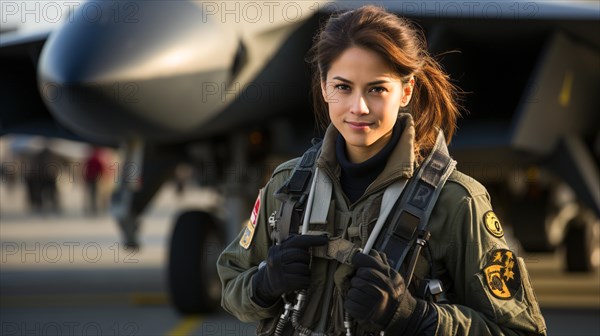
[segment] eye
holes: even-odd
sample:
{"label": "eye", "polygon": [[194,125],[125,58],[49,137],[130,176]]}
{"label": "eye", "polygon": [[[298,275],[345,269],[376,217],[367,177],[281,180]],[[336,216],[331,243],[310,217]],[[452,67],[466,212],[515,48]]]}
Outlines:
{"label": "eye", "polygon": [[388,91],[385,87],[377,86],[378,87],[374,87],[369,90],[369,92],[379,93],[383,93]]}
{"label": "eye", "polygon": [[349,91],[350,89],[350,87],[348,85],[344,84],[337,84],[333,87],[337,90],[344,91]]}

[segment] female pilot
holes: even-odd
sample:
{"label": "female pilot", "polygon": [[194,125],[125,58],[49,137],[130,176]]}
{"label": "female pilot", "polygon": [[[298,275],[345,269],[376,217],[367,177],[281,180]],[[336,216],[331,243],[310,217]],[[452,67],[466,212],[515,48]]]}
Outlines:
{"label": "female pilot", "polygon": [[[409,183],[439,143],[438,133],[442,131],[447,142],[452,138],[459,113],[457,91],[439,65],[428,53],[421,33],[407,20],[374,6],[366,6],[331,17],[316,38],[311,54],[315,72],[313,92],[317,117],[328,125],[314,164],[317,176],[306,187],[312,194],[302,207],[289,211],[290,178],[303,165],[296,159],[280,165],[260,193],[247,226],[221,254],[217,264],[223,287],[222,307],[242,321],[260,321],[257,332],[261,335],[468,335],[544,335],[546,328],[524,264],[507,246],[499,220],[492,210],[488,193],[477,181],[453,169],[437,198],[426,226],[429,240],[410,266],[410,257],[417,249],[411,245],[401,267],[393,267],[384,250],[366,246],[383,212],[386,191],[396,184]],[[309,222],[308,208],[320,208],[325,220],[320,223]]]}

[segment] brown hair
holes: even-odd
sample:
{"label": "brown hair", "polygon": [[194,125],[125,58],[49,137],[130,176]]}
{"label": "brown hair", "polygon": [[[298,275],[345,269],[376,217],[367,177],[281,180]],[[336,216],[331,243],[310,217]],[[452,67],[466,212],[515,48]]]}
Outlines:
{"label": "brown hair", "polygon": [[407,19],[401,18],[377,6],[364,6],[357,9],[332,16],[317,35],[310,53],[310,61],[314,68],[312,93],[315,117],[322,128],[330,124],[327,106],[321,94],[321,81],[325,81],[331,65],[346,49],[355,46],[361,47],[378,53],[401,78],[411,75],[415,76],[415,84],[412,98],[406,110],[412,114],[415,124],[415,156],[420,163],[434,145],[438,129],[444,129],[448,144],[455,131],[457,119],[461,113],[458,101],[459,89],[450,80],[439,64],[427,52],[425,40],[421,31],[415,28]]}

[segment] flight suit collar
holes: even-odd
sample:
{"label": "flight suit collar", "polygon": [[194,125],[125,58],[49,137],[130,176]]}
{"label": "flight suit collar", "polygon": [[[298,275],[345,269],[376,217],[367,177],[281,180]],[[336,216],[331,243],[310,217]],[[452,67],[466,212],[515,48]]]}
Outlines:
{"label": "flight suit collar", "polygon": [[[392,151],[384,169],[368,188],[366,189],[365,194],[369,194],[371,192],[389,184],[395,180],[401,178],[409,178],[413,175],[414,169],[414,138],[415,134],[414,123],[411,115],[407,113],[399,113],[397,122],[402,123],[402,133],[399,141],[397,145]],[[335,145],[339,131],[330,123],[324,137],[321,153],[317,161],[317,165],[324,168],[339,179],[341,169],[337,161]]]}

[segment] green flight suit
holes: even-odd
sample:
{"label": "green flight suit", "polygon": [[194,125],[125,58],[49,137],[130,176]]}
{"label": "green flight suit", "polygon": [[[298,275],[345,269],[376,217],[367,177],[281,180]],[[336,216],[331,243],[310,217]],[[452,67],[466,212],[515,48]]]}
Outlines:
{"label": "green flight suit", "polygon": [[[546,328],[523,261],[508,249],[500,224],[492,211],[489,195],[482,184],[455,170],[443,188],[431,216],[428,228],[431,233],[428,252],[420,255],[410,289],[413,296],[423,279],[441,279],[450,304],[434,304],[438,317],[436,335],[545,335]],[[296,164],[296,159],[280,165],[274,172],[269,182],[260,192],[254,215],[240,235],[223,251],[218,261],[218,269],[223,288],[222,307],[242,321],[262,321],[257,332],[266,335],[271,334],[283,307],[283,299],[266,309],[253,302],[252,278],[261,262],[266,259],[271,244],[269,219],[279,208],[281,203],[272,196],[290,175]],[[328,175],[333,182],[333,193],[328,216],[328,227],[324,228],[334,236],[339,236],[363,247],[377,219],[384,190],[395,180],[412,177],[414,166],[413,144],[414,132],[413,120],[409,114],[400,114],[398,122],[403,123],[402,135],[382,172],[354,204],[350,204],[339,183],[340,168],[336,161],[335,150],[336,129],[331,125],[325,135],[321,153],[317,160],[317,167]],[[311,285],[301,322],[304,327],[326,331],[328,335],[345,335],[343,324],[343,300],[347,287],[347,276],[351,271],[351,267],[332,260],[314,257],[311,266]],[[372,326],[362,325],[357,327],[354,335],[378,332]],[[394,329],[402,315],[400,311],[394,317],[387,330],[389,335],[394,334]],[[335,286],[327,285],[331,281],[335,281]]]}

